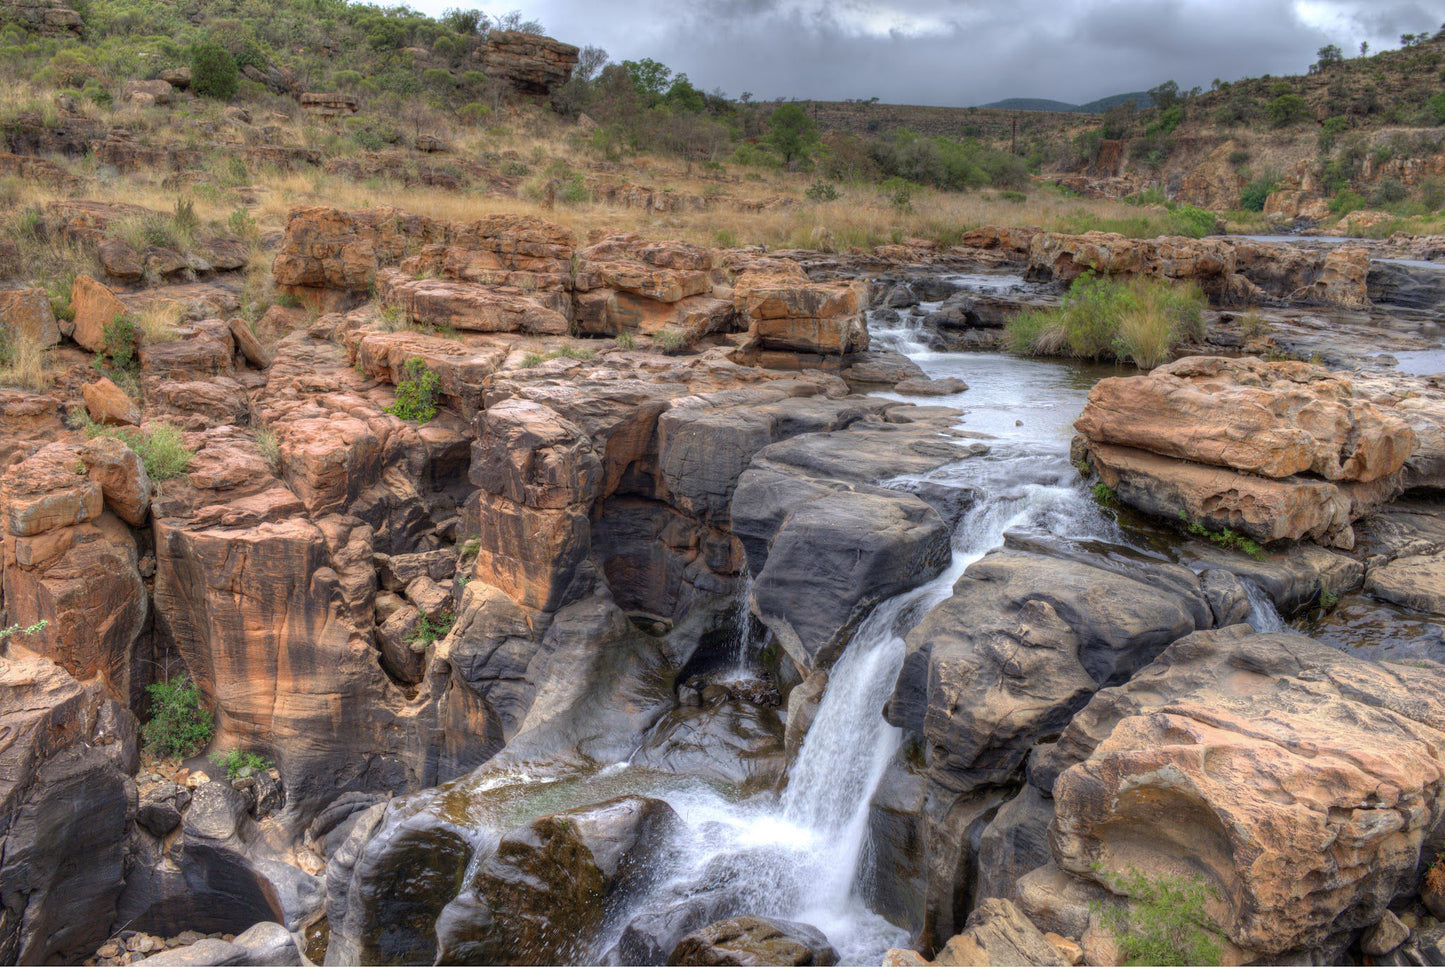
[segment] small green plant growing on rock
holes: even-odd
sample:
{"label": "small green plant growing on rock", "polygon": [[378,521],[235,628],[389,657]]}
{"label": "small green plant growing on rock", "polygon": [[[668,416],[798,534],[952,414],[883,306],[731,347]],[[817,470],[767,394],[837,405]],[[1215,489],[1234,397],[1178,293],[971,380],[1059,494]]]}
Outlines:
{"label": "small green plant growing on rock", "polygon": [[1151,878],[1132,867],[1128,874],[1107,876],[1110,890],[1130,897],[1128,907],[1110,907],[1102,912],[1102,921],[1116,937],[1120,962],[1128,965],[1218,965],[1222,956],[1221,931],[1205,911],[1205,903],[1217,896],[1217,892],[1198,877],[1189,878],[1165,876]]}
{"label": "small green plant growing on rock", "polygon": [[260,455],[265,459],[273,472],[279,472],[281,463],[278,435],[270,427],[262,426],[255,430],[255,438]]}
{"label": "small green plant growing on rock", "polygon": [[636,346],[636,337],[630,332],[622,332],[616,338],[616,347],[626,350],[633,350]]}
{"label": "small green plant growing on rock", "polygon": [[196,754],[212,740],[215,728],[212,713],[202,705],[199,689],[184,674],[167,681],[151,684],[146,690],[151,706],[151,719],[142,727],[142,735],[147,749],[158,756],[164,757],[183,758]]}
{"label": "small green plant growing on rock", "polygon": [[424,613],[421,617],[418,626],[407,639],[408,644],[419,644],[426,647],[445,637],[450,631],[455,621],[455,615],[448,611],[440,614],[434,619],[428,618]]}
{"label": "small green plant growing on rock", "polygon": [[0,643],[14,636],[19,635],[26,637],[32,636],[44,630],[49,624],[48,619],[42,619],[36,623],[23,627],[16,623],[8,627],[0,628]]}
{"label": "small green plant growing on rock", "polygon": [[1190,520],[1187,514],[1181,510],[1179,516],[1189,534],[1205,539],[1231,550],[1239,551],[1257,559],[1263,559],[1264,553],[1262,546],[1254,540],[1227,527],[1216,531],[1210,529],[1200,522]]}
{"label": "small green plant growing on rock", "polygon": [[1322,589],[1320,594],[1319,603],[1321,608],[1325,611],[1333,610],[1338,604],[1340,600],[1340,595],[1328,589]]}
{"label": "small green plant growing on rock", "polygon": [[1093,486],[1092,491],[1094,498],[1099,504],[1109,507],[1114,507],[1119,505],[1119,498],[1116,492],[1110,487],[1102,481],[1097,481]]}
{"label": "small green plant growing on rock", "polygon": [[232,781],[269,770],[272,766],[271,762],[257,753],[233,749],[223,753],[216,753],[211,755],[211,762],[219,768],[225,769],[228,780]]}
{"label": "small green plant growing on rock", "polygon": [[403,377],[396,387],[396,400],[386,411],[402,419],[423,424],[432,420],[437,414],[437,404],[440,393],[440,375],[420,357],[413,357],[406,362],[403,369]]}
{"label": "small green plant growing on rock", "polygon": [[661,329],[654,336],[654,342],[664,353],[674,353],[683,347],[686,341],[685,335],[680,330],[672,329]]}

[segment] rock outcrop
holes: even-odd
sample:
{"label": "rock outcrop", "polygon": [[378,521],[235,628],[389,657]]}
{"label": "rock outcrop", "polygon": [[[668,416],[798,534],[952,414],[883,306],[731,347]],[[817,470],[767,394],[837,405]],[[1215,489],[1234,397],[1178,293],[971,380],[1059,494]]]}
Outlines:
{"label": "rock outcrop", "polygon": [[488,33],[486,44],[481,53],[482,68],[487,74],[505,80],[519,93],[545,96],[568,81],[578,60],[579,52],[577,47],[544,36],[512,30],[493,30]]}
{"label": "rock outcrop", "polygon": [[1445,403],[1437,392],[1402,381],[1353,383],[1350,378],[1308,364],[1193,356],[1158,368],[1146,376],[1100,380],[1077,424],[1076,449],[1125,502],[1162,517],[1185,520],[1215,530],[1232,529],[1261,542],[1308,539],[1349,549],[1354,544],[1353,522],[1407,488],[1437,485],[1436,467],[1441,457],[1439,434]]}

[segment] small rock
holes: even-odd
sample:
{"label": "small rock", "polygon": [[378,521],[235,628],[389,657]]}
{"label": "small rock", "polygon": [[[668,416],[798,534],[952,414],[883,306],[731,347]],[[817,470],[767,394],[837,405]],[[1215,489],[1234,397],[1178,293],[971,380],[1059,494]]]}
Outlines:
{"label": "small rock", "polygon": [[1046,932],[1044,936],[1063,956],[1067,963],[1073,967],[1082,964],[1084,960],[1084,953],[1082,948],[1076,941],[1052,932]]}
{"label": "small rock", "polygon": [[1380,957],[1390,953],[1406,942],[1410,935],[1410,930],[1395,914],[1387,910],[1379,922],[1365,932],[1361,941],[1361,951],[1371,957]]}
{"label": "small rock", "polygon": [[96,955],[101,958],[110,959],[119,956],[122,950],[121,945],[115,941],[108,941],[96,950]]}

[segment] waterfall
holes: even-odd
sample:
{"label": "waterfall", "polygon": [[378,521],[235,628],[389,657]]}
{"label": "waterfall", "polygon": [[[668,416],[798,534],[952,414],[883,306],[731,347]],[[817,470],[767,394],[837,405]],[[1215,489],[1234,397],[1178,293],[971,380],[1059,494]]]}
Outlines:
{"label": "waterfall", "polygon": [[751,644],[751,601],[753,580],[750,569],[745,566],[742,575],[742,585],[734,607],[733,622],[734,626],[733,659],[733,669],[735,674],[744,675],[748,673],[748,656]]}
{"label": "waterfall", "polygon": [[1257,632],[1280,632],[1288,630],[1273,601],[1258,584],[1247,578],[1240,577],[1251,608],[1246,622]]}

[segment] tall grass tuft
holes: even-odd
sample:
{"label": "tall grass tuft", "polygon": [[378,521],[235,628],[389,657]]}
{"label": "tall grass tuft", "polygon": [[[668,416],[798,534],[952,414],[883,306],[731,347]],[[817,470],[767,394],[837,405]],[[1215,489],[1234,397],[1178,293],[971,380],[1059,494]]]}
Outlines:
{"label": "tall grass tuft", "polygon": [[1142,369],[1150,369],[1168,360],[1177,346],[1186,340],[1204,338],[1203,310],[1207,301],[1197,285],[1142,277],[1124,281],[1086,274],[1075,280],[1061,308],[1023,312],[1011,319],[1005,331],[1010,350],[1027,355],[1067,356],[1098,360],[1129,360]]}

